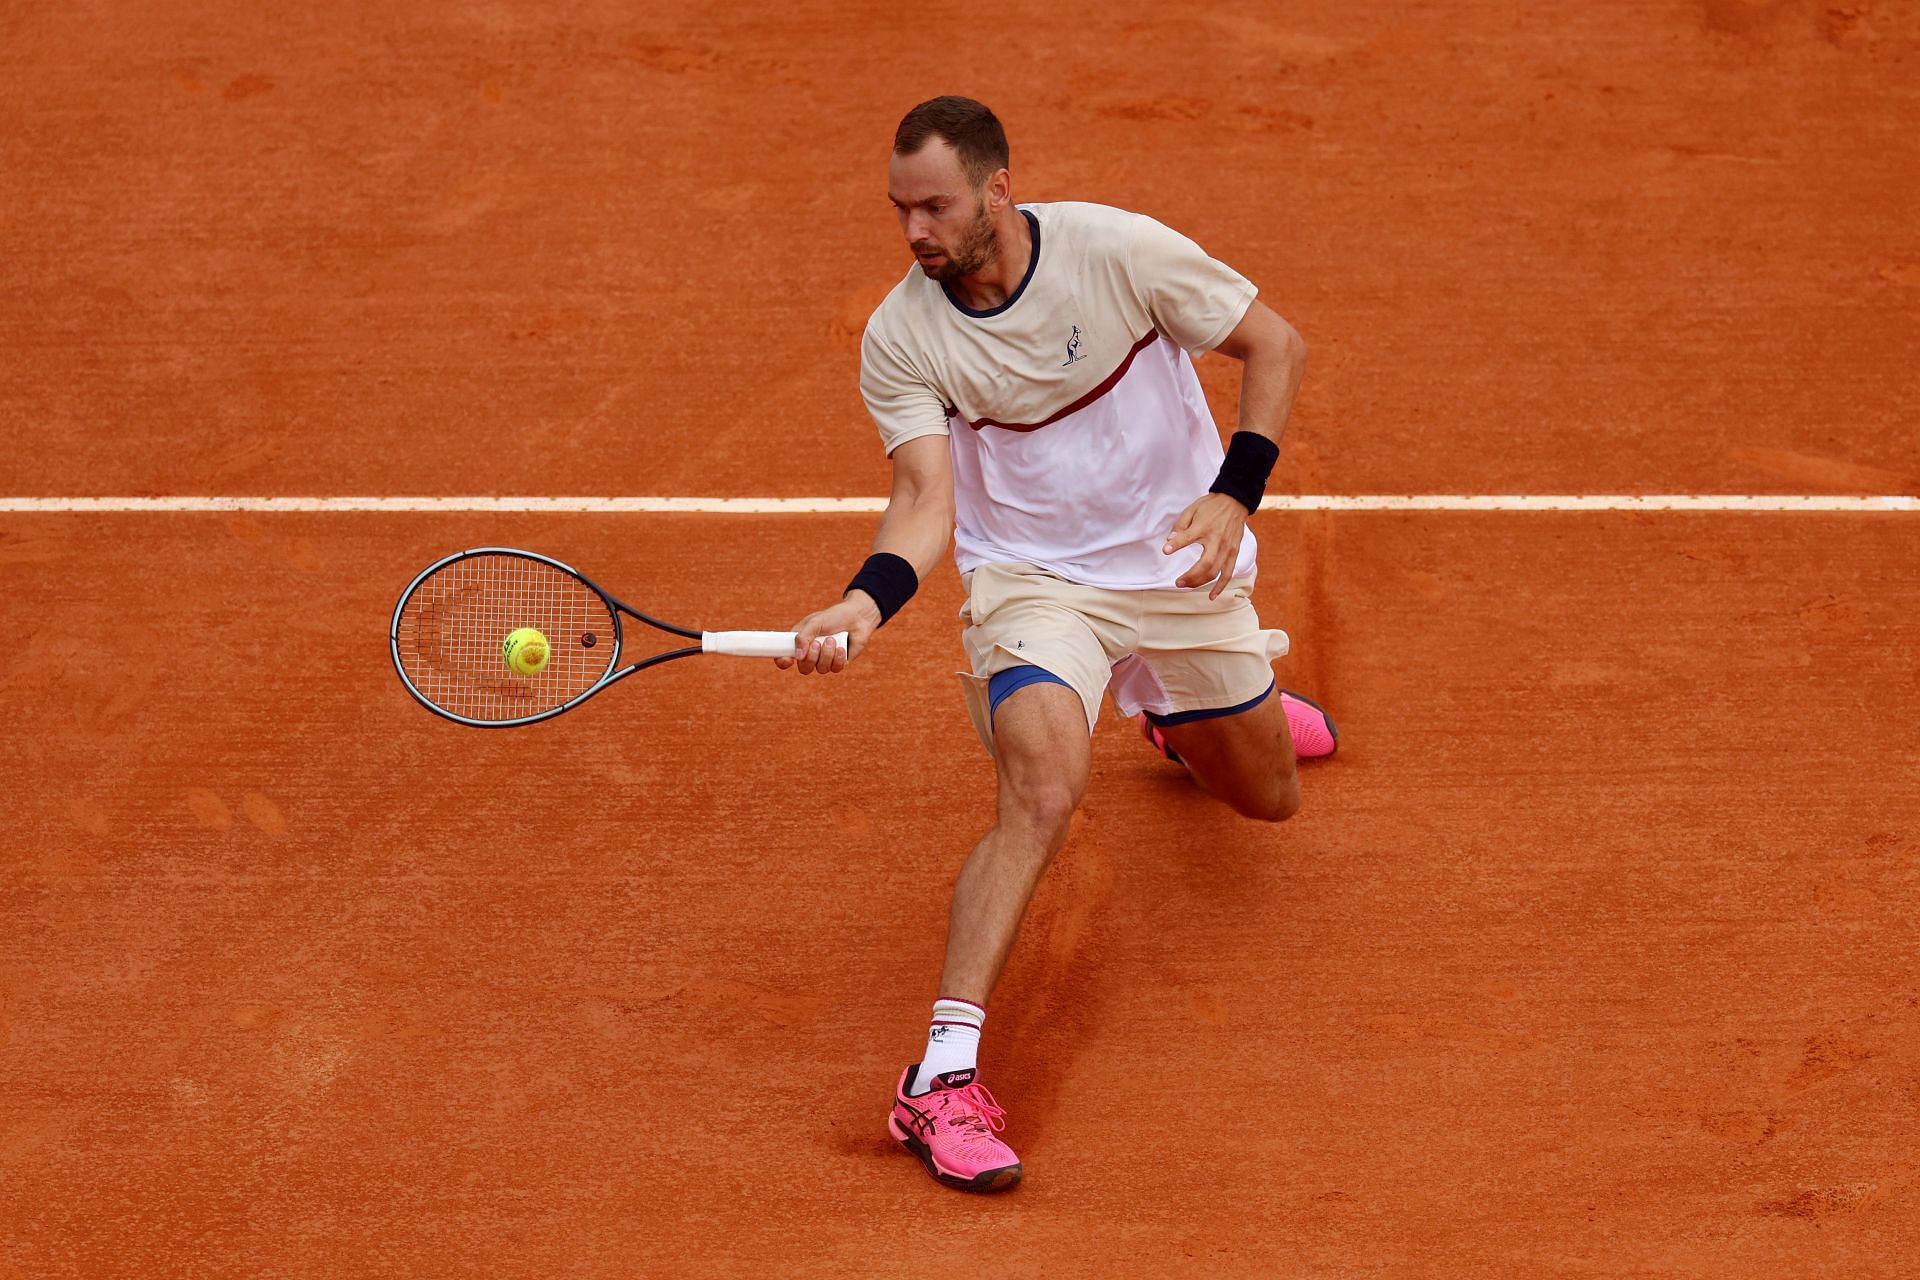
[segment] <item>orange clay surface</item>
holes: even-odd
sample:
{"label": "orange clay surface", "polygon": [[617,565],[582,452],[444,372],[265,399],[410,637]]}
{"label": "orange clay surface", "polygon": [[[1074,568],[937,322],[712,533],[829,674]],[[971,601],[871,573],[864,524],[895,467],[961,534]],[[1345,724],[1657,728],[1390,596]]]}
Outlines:
{"label": "orange clay surface", "polygon": [[[384,634],[398,589],[438,554],[485,542],[545,549],[667,617],[719,626],[782,626],[836,592],[865,551],[873,517],[0,516],[7,780],[0,904],[0,1277],[829,1275],[1909,1276],[1920,1239],[1920,516],[1263,515],[1262,609],[1296,638],[1281,680],[1328,703],[1345,738],[1284,827],[1234,820],[1109,717],[1088,799],[990,1007],[983,1062],[1029,1179],[993,1200],[943,1191],[884,1136],[886,1090],[917,1049],[940,966],[948,883],[991,812],[991,774],[957,699],[959,586],[949,570],[836,682],[721,660],[676,663],[538,729],[483,734],[429,717],[393,679]],[[1039,5],[935,11],[742,4],[13,6],[0,22],[0,494],[881,494],[887,474],[854,389],[860,325],[906,264],[881,186],[890,126],[922,96],[971,91],[1008,120],[1022,197],[1099,199],[1158,214],[1255,278],[1314,353],[1275,487],[1279,492],[1915,492],[1920,412],[1920,19],[1909,4]],[[1208,359],[1203,375],[1230,423],[1234,369]]]}

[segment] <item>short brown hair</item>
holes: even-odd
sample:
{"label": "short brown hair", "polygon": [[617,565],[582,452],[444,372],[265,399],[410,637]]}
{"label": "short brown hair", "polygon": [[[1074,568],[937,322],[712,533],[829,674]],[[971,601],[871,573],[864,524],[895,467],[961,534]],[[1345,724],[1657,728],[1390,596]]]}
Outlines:
{"label": "short brown hair", "polygon": [[905,114],[896,131],[892,150],[898,155],[911,155],[922,149],[931,138],[939,137],[953,147],[970,183],[977,189],[996,171],[1009,165],[1010,151],[1003,127],[992,111],[978,101],[958,96],[941,96],[921,103]]}

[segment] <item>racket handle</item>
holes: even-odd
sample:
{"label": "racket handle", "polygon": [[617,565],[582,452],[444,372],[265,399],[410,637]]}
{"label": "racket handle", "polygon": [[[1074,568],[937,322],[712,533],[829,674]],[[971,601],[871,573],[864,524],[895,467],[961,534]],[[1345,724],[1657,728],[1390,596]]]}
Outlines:
{"label": "racket handle", "polygon": [[[703,632],[701,647],[704,652],[742,657],[763,658],[793,657],[796,633],[789,631],[723,631],[719,632]],[[832,637],[843,652],[848,648],[848,632],[841,631]]]}

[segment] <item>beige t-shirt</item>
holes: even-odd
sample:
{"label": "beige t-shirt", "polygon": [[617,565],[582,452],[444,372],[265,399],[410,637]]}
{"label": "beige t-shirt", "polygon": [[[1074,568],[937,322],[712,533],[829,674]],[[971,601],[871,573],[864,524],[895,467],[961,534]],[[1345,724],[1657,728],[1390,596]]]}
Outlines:
{"label": "beige t-shirt", "polygon": [[[1028,562],[1082,584],[1120,589],[1167,588],[1202,555],[1198,545],[1166,557],[1160,549],[1180,511],[1208,491],[1224,454],[1189,355],[1213,349],[1239,322],[1257,292],[1252,284],[1178,233],[1143,215],[1084,202],[1022,205],[1035,247],[1024,280],[1007,302],[986,312],[967,309],[915,265],[870,317],[863,342],[861,389],[888,452],[921,435],[950,435],[955,477],[957,562],[962,573],[991,562]],[[1253,572],[1257,547],[1250,531],[1243,541],[1234,576]]]}

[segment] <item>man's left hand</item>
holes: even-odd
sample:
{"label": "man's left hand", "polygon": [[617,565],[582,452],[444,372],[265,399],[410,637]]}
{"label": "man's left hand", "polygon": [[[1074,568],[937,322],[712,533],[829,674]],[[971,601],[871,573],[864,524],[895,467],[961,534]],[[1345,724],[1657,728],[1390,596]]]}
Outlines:
{"label": "man's left hand", "polygon": [[1176,581],[1180,588],[1193,588],[1213,583],[1208,599],[1216,599],[1227,587],[1233,573],[1249,513],[1239,501],[1225,494],[1209,493],[1192,503],[1180,515],[1163,549],[1163,554],[1172,554],[1181,548],[1197,542],[1204,546],[1201,558]]}

